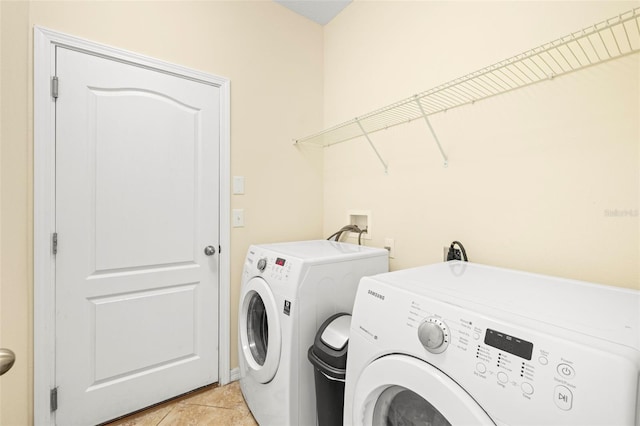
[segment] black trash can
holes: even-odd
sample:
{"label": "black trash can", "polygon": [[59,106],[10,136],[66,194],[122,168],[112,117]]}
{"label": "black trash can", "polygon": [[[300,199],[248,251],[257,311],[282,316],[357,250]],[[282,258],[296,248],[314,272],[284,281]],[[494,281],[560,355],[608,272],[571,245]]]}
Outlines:
{"label": "black trash can", "polygon": [[339,313],[331,316],[322,324],[315,337],[314,344],[308,351],[308,358],[314,367],[314,372],[316,395],[316,403],[318,426],[334,426],[343,424],[344,396],[345,379],[349,333],[351,319],[351,315],[344,313]]}

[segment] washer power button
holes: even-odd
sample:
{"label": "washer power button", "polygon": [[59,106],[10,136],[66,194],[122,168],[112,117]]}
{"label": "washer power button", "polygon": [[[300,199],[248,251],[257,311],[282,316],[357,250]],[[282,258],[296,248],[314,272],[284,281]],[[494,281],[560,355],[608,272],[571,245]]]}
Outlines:
{"label": "washer power button", "polygon": [[557,366],[557,372],[562,376],[568,379],[572,379],[575,375],[575,371],[571,365],[564,363],[562,363]]}

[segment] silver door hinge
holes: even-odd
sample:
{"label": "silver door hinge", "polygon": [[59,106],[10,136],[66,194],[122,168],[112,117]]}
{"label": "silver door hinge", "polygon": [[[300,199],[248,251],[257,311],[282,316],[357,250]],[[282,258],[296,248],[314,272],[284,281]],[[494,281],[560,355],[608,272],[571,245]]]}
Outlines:
{"label": "silver door hinge", "polygon": [[51,412],[55,412],[57,410],[58,406],[58,396],[57,398],[58,387],[56,387],[50,390],[50,410]]}
{"label": "silver door hinge", "polygon": [[57,254],[58,248],[58,236],[57,232],[54,232],[52,236],[52,250],[53,254]]}
{"label": "silver door hinge", "polygon": [[55,99],[57,99],[59,94],[59,81],[57,76],[53,76],[51,80],[51,96]]}

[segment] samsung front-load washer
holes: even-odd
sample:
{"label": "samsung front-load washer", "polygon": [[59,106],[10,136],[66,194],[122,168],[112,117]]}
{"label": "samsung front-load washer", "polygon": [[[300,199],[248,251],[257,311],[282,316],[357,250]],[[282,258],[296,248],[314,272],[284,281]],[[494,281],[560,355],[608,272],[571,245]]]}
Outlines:
{"label": "samsung front-load washer", "polygon": [[345,425],[579,425],[640,426],[640,291],[549,277],[462,262],[448,262],[364,278],[358,289],[351,323],[345,394]]}
{"label": "samsung front-load washer", "polygon": [[339,312],[351,313],[358,283],[362,277],[389,271],[387,250],[323,240],[250,246],[243,271],[239,311],[239,350],[240,386],[248,406],[258,423],[263,426],[275,425],[280,426],[312,426],[316,424],[316,407],[313,366],[307,361],[307,350],[313,343],[317,330],[328,317]]}

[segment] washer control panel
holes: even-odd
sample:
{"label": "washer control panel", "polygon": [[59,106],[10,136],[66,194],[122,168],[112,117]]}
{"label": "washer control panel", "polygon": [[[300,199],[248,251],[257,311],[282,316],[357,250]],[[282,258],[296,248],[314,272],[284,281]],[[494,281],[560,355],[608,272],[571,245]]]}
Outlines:
{"label": "washer control panel", "polygon": [[[507,392],[518,398],[531,399],[535,396],[546,394],[547,401],[553,400],[557,409],[567,411],[573,408],[574,394],[579,391],[572,380],[576,375],[576,361],[569,356],[564,356],[555,350],[547,349],[533,350],[539,346],[530,338],[525,338],[504,327],[492,324],[470,314],[464,316],[458,311],[453,315],[447,310],[436,310],[431,306],[413,300],[408,310],[407,325],[416,328],[418,339],[426,352],[436,355],[467,359],[467,373],[471,373],[485,385]],[[545,366],[545,373],[551,372],[553,376],[553,383],[541,383],[548,380],[547,376],[542,378],[538,371]],[[434,364],[438,367],[438,358],[434,358]],[[550,361],[555,365],[549,366]]]}
{"label": "washer control panel", "polygon": [[243,279],[248,279],[254,276],[260,276],[272,282],[286,283],[291,281],[291,277],[299,268],[295,267],[300,262],[296,259],[291,259],[277,254],[270,251],[263,250],[253,247],[250,248],[246,258],[243,270]]}

